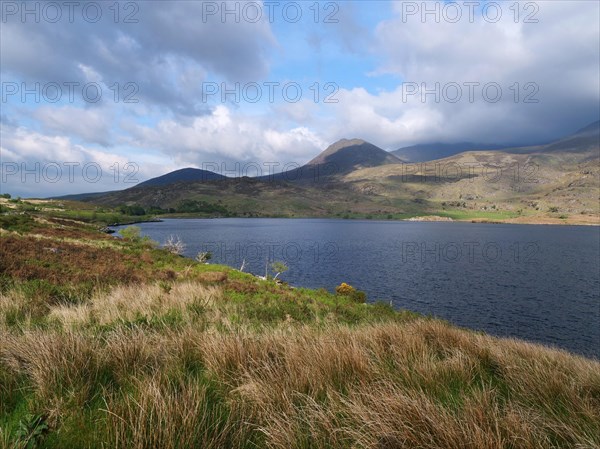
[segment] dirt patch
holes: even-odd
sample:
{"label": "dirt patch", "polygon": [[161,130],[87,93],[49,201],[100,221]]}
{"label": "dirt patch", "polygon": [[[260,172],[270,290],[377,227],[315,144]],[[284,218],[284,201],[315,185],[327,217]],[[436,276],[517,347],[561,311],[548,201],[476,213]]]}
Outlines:
{"label": "dirt patch", "polygon": [[203,283],[222,283],[227,281],[228,277],[227,273],[223,272],[207,272],[198,275],[198,280]]}
{"label": "dirt patch", "polygon": [[454,221],[453,219],[449,217],[433,216],[421,216],[417,217],[412,217],[405,220],[405,221],[426,222],[450,222]]}

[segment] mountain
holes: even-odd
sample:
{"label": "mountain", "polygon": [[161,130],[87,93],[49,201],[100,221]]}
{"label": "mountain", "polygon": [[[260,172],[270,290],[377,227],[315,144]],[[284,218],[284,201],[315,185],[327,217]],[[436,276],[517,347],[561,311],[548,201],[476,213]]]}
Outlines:
{"label": "mountain", "polygon": [[411,198],[436,209],[438,213],[458,208],[462,214],[499,213],[514,220],[534,221],[532,217],[539,217],[557,219],[561,217],[575,221],[589,220],[598,223],[600,180],[600,127],[598,123],[594,123],[578,131],[548,144],[486,151],[469,151],[425,163],[402,166],[387,166],[358,170],[347,175],[342,179],[356,190],[367,190],[383,198]]}
{"label": "mountain", "polygon": [[500,150],[513,153],[518,149],[528,149],[539,148],[545,151],[550,151],[561,150],[567,148],[579,148],[577,144],[573,145],[572,139],[593,136],[598,134],[600,127],[600,121],[596,121],[568,136],[548,144],[521,146],[513,146],[486,144],[467,142],[448,144],[444,143],[435,143],[419,144],[398,149],[390,152],[407,163],[414,163],[423,162],[446,158],[468,151],[477,151]]}
{"label": "mountain", "polygon": [[138,184],[135,187],[161,186],[180,182],[203,181],[212,181],[226,179],[226,177],[222,175],[210,171],[194,168],[183,168],[148,180]]}
{"label": "mountain", "polygon": [[268,176],[264,176],[256,179],[267,181],[311,182],[327,180],[333,181],[339,177],[359,169],[390,164],[399,164],[403,161],[383,149],[361,139],[341,139],[330,146],[303,166],[286,172]]}
{"label": "mountain", "polygon": [[131,188],[117,191],[95,192],[65,195],[56,197],[52,197],[52,199],[80,201],[89,202],[104,196],[125,191],[130,189],[145,188],[155,186],[163,186],[183,182],[197,182],[216,181],[226,179],[226,177],[210,171],[193,168],[183,168],[148,180],[137,184]]}
{"label": "mountain", "polygon": [[587,153],[590,158],[596,158],[599,156],[598,151],[598,147],[600,143],[600,121],[597,121],[579,130],[575,133],[564,138],[556,141],[547,146],[545,150],[549,152],[565,151],[572,152],[574,151]]}
{"label": "mountain", "polygon": [[316,157],[310,161],[307,165],[317,165],[332,164],[336,166],[339,173],[345,173],[362,168],[373,167],[390,164],[395,164],[402,163],[401,159],[372,144],[361,139],[341,139],[330,146]]}
{"label": "mountain", "polygon": [[579,130],[574,134],[576,135],[590,134],[594,135],[600,133],[600,120],[595,122],[594,122],[587,126]]}
{"label": "mountain", "polygon": [[598,150],[600,143],[600,121],[597,121],[571,134],[547,144],[534,146],[510,148],[506,148],[502,150],[504,153],[517,154],[542,154],[551,155],[555,153],[562,153],[565,155],[570,154],[570,160],[587,160],[594,159],[599,157]]}
{"label": "mountain", "polygon": [[374,145],[359,139],[337,141],[301,168],[271,177],[217,179],[213,181],[191,181],[166,184],[142,185],[94,198],[93,202],[110,206],[136,205],[185,210],[194,208],[214,215],[306,217],[369,217],[378,218],[435,215],[466,219],[513,220],[518,222],[597,223],[600,210],[598,195],[600,188],[600,125],[596,123],[546,145],[465,152],[420,164],[406,164],[396,157]]}
{"label": "mountain", "polygon": [[64,200],[75,201],[90,201],[95,198],[98,198],[112,193],[121,192],[119,191],[105,191],[103,192],[91,192],[85,193],[64,195],[60,196],[50,197],[48,199]]}
{"label": "mountain", "polygon": [[407,163],[423,162],[448,157],[465,151],[480,150],[495,150],[505,148],[505,146],[500,145],[482,144],[468,142],[449,144],[440,143],[419,144],[402,148],[389,152]]}

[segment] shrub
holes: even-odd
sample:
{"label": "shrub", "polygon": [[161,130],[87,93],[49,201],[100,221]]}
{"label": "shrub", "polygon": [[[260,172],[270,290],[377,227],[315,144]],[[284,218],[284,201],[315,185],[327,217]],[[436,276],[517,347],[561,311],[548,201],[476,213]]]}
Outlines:
{"label": "shrub", "polygon": [[283,262],[277,261],[273,263],[272,262],[271,267],[272,271],[276,273],[273,279],[275,280],[281,274],[288,270],[288,268]]}
{"label": "shrub", "polygon": [[212,260],[212,253],[210,252],[199,252],[196,256],[196,261],[200,263],[207,263],[211,258]]}
{"label": "shrub", "polygon": [[351,297],[353,301],[360,303],[365,303],[366,301],[366,293],[362,291],[358,290],[357,290]]}
{"label": "shrub", "polygon": [[28,215],[20,215],[13,214],[0,217],[0,228],[21,233],[30,231],[35,223],[32,217]]}
{"label": "shrub", "polygon": [[123,238],[129,240],[136,241],[140,239],[141,229],[137,226],[128,226],[128,227],[121,230],[120,233]]}
{"label": "shrub", "polygon": [[155,248],[158,246],[158,242],[157,242],[153,240],[148,236],[144,236],[140,239],[140,243],[141,243],[143,247],[151,249]]}
{"label": "shrub", "polygon": [[346,283],[343,283],[338,286],[337,286],[335,290],[338,295],[348,296],[349,295],[356,290],[355,289],[355,288],[350,285]]}
{"label": "shrub", "polygon": [[335,290],[337,295],[347,297],[356,302],[362,303],[366,302],[366,296],[365,292],[356,289],[347,283],[343,283],[337,286]]}
{"label": "shrub", "polygon": [[186,244],[181,240],[179,236],[175,236],[171,235],[164,244],[164,248],[173,254],[178,255],[182,255],[186,248]]}

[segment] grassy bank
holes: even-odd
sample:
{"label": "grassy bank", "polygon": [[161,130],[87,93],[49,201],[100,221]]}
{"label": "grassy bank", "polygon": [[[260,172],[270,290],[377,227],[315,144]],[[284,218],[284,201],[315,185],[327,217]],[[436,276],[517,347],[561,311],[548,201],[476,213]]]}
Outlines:
{"label": "grassy bank", "polygon": [[101,222],[83,223],[44,210],[0,218],[0,446],[20,448],[440,448],[600,448],[600,362],[520,341],[495,338],[406,312],[399,312],[382,303],[366,305],[326,291],[297,288],[259,279],[224,266],[202,264],[174,255],[143,239],[117,240],[97,230]]}

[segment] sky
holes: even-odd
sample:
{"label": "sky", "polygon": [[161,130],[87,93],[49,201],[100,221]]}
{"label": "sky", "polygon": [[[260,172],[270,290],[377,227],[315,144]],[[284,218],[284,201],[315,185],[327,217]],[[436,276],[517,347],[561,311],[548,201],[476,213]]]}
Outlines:
{"label": "sky", "polygon": [[508,145],[547,142],[573,132],[600,118],[600,1],[439,1],[303,1],[184,1],[1,2],[0,71],[2,92],[0,120],[1,192],[36,197],[128,188],[141,181],[184,167],[206,168],[229,176],[266,174],[301,166],[340,138],[362,138],[388,151],[415,144],[471,142]]}

